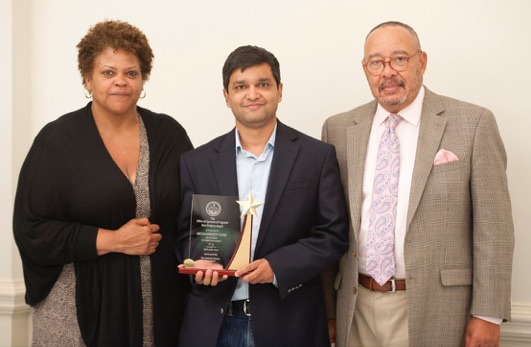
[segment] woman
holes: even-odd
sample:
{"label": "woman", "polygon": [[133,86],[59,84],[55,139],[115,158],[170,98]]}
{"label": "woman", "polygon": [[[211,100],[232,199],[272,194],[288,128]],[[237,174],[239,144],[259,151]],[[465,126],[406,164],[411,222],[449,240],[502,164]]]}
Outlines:
{"label": "woman", "polygon": [[136,105],[152,67],[153,53],[144,34],[137,28],[121,21],[103,21],[92,27],[78,45],[78,65],[88,97],[93,99],[84,108],[65,115],[46,125],[36,137],[20,173],[14,212],[14,234],[22,258],[26,287],[26,302],[33,307],[33,346],[171,346],[176,344],[187,282],[178,278],[173,252],[177,213],[180,207],[179,164],[181,154],[193,148],[184,129],[170,116],[154,113]]}

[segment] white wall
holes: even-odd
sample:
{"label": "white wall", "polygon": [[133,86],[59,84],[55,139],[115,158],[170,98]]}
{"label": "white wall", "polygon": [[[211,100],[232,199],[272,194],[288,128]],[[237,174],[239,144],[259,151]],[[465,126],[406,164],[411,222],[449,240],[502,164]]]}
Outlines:
{"label": "white wall", "polygon": [[[27,27],[28,0],[11,1],[0,0],[0,57],[0,65],[3,69],[0,79],[0,156],[2,160],[0,167],[0,228],[0,284],[0,346],[20,346],[26,344],[29,333],[28,321],[29,317],[29,309],[24,302],[24,285],[19,256],[12,237],[11,219],[13,208],[13,195],[18,173],[23,156],[20,149],[26,143],[24,139],[32,136],[27,126],[30,118],[28,96],[24,89],[17,86],[30,86],[30,75],[27,68],[29,60],[28,47],[29,31]],[[20,30],[14,31],[15,22],[22,26]]]}
{"label": "white wall", "polygon": [[[1,148],[2,159],[9,158],[13,171],[17,171],[31,140],[44,124],[86,103],[77,67],[75,46],[91,25],[103,19],[119,19],[129,21],[145,32],[154,50],[155,60],[151,78],[145,87],[148,96],[138,104],[158,112],[168,113],[184,125],[196,147],[233,127],[233,118],[222,97],[221,67],[227,55],[239,45],[252,44],[262,46],[274,53],[280,61],[284,91],[278,115],[283,122],[318,138],[321,126],[326,117],[366,102],[372,99],[360,65],[364,38],[369,30],[384,20],[400,20],[414,27],[428,56],[428,66],[424,83],[433,91],[482,105],[492,110],[496,116],[509,158],[508,171],[516,232],[516,243],[513,288],[513,323],[502,326],[506,346],[531,343],[531,279],[529,275],[531,236],[526,229],[528,197],[531,192],[531,150],[523,146],[529,139],[525,132],[531,128],[531,107],[526,102],[531,74],[528,59],[531,55],[529,20],[531,0],[449,0],[434,2],[419,0],[388,1],[322,0],[243,0],[163,1],[101,0],[83,1],[61,0],[0,0],[1,10],[27,3],[28,7],[13,12],[12,35],[17,38],[29,29],[29,47],[25,50],[12,41],[11,57],[18,67],[9,78],[13,83],[12,113],[2,107],[2,125],[6,116],[14,134],[8,149]],[[20,271],[0,270],[0,280],[20,281]],[[12,213],[11,201],[7,198],[0,201],[2,211]],[[13,190],[13,176],[0,172],[2,182],[9,180],[8,190]],[[10,230],[10,215],[3,215],[4,231]],[[19,133],[20,118],[29,121],[24,133]],[[12,252],[12,243],[1,242],[0,249]],[[20,65],[20,61],[30,61],[25,70]],[[0,92],[11,92],[2,82]]]}

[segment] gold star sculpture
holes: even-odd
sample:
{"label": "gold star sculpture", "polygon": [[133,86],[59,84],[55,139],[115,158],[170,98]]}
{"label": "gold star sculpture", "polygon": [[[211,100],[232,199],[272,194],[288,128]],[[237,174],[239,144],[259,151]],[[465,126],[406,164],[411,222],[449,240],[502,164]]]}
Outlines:
{"label": "gold star sculpture", "polygon": [[245,201],[237,201],[237,203],[241,205],[244,209],[241,216],[242,219],[245,215],[250,214],[253,216],[257,217],[257,215],[256,208],[264,204],[264,202],[259,202],[255,201],[252,195],[252,193],[249,193],[249,198]]}

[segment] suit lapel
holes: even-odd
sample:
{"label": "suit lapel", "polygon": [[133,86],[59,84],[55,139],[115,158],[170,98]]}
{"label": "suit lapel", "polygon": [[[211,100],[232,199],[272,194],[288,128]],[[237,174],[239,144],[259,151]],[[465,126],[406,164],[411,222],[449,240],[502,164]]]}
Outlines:
{"label": "suit lapel", "polygon": [[[376,107],[376,103],[371,103],[361,111],[354,119],[354,124],[347,129],[347,149],[348,175],[348,195],[350,210],[350,214],[352,217],[353,231],[359,231],[361,222],[361,208],[363,193],[362,189],[363,185],[363,179],[368,143]],[[359,235],[351,235],[357,240]]]}
{"label": "suit lapel", "polygon": [[268,183],[266,198],[255,254],[259,249],[268,231],[270,222],[274,216],[284,190],[289,179],[290,173],[295,162],[300,146],[297,141],[297,134],[290,128],[277,121],[277,130],[274,147],[274,153]]}
{"label": "suit lapel", "polygon": [[238,190],[235,147],[235,131],[234,129],[224,136],[222,136],[216,148],[218,155],[212,158],[212,170],[215,176],[220,195],[233,196],[239,197]]}
{"label": "suit lapel", "polygon": [[441,141],[446,125],[446,118],[440,115],[445,110],[437,95],[426,89],[421,119],[414,167],[409,202],[407,221],[408,228],[417,209],[428,179],[433,163],[436,154],[439,149]]}

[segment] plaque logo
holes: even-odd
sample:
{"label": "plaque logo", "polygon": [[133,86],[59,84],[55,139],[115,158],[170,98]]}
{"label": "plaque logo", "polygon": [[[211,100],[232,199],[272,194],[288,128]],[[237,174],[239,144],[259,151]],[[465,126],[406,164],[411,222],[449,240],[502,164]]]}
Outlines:
{"label": "plaque logo", "polygon": [[212,217],[214,217],[220,214],[221,210],[221,206],[218,202],[214,201],[211,201],[206,205],[205,210],[208,215]]}

